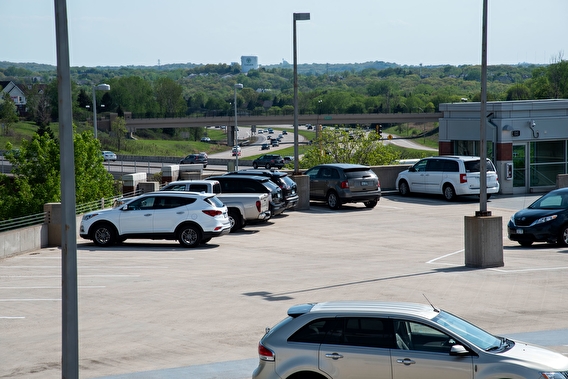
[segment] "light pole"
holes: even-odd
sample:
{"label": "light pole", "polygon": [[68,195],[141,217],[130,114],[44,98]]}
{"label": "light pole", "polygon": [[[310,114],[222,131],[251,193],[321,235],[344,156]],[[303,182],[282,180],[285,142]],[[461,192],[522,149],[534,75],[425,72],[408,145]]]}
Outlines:
{"label": "light pole", "polygon": [[106,84],[100,84],[92,87],[93,91],[93,116],[94,134],[94,138],[96,139],[98,138],[97,131],[97,121],[96,100],[96,90],[107,91],[111,90],[110,89],[110,85]]}
{"label": "light pole", "polygon": [[238,147],[238,134],[237,113],[237,89],[242,89],[244,85],[240,83],[236,83],[234,86],[234,100],[235,122],[235,128],[234,132],[235,138],[234,149],[236,149],[235,152],[235,171],[239,171],[238,162],[238,158],[239,154]]}
{"label": "light pole", "polygon": [[298,89],[297,66],[297,49],[296,26],[296,20],[310,20],[310,13],[293,13],[293,65],[294,87],[294,174],[299,175],[299,167],[298,160],[299,162],[298,145]]}

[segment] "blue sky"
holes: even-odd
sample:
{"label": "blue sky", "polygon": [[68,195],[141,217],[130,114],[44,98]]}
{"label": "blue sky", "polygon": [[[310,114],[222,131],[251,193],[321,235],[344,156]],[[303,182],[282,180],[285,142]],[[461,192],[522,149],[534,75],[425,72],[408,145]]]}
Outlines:
{"label": "blue sky", "polygon": [[[116,66],[182,63],[210,64],[239,62],[242,55],[256,55],[260,64],[276,64],[285,60],[292,63],[292,13],[309,11],[312,20],[298,22],[298,63],[360,63],[368,61],[384,61],[404,65],[481,64],[481,46],[482,0],[289,0],[285,1],[263,0],[153,0],[67,0],[71,66]],[[515,64],[521,62],[548,64],[562,56],[568,60],[568,0],[488,0],[488,64]],[[54,0],[0,0],[0,61],[56,64]]]}

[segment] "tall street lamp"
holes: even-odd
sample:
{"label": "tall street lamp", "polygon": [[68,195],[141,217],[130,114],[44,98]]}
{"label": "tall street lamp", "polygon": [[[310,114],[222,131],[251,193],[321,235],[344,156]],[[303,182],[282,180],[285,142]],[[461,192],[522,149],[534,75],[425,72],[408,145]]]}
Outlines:
{"label": "tall street lamp", "polygon": [[235,123],[235,128],[234,132],[235,138],[234,146],[235,156],[235,171],[239,171],[238,162],[238,158],[239,154],[238,147],[238,134],[237,113],[237,89],[242,89],[244,85],[240,83],[236,83],[234,86],[234,101]]}
{"label": "tall street lamp", "polygon": [[93,88],[93,116],[94,134],[94,138],[96,139],[98,138],[97,133],[97,121],[96,100],[96,90],[105,91],[109,91],[110,89],[110,85],[106,84],[100,84],[96,86],[91,87]]}
{"label": "tall street lamp", "polygon": [[293,65],[294,87],[294,174],[299,174],[299,167],[298,160],[299,162],[298,145],[298,89],[297,66],[297,49],[296,26],[296,20],[310,20],[310,13],[293,13]]}

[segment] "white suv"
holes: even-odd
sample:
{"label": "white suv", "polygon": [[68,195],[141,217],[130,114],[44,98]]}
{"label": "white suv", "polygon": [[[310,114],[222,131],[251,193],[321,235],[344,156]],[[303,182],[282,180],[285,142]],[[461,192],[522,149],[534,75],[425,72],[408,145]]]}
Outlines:
{"label": "white suv", "polygon": [[[448,201],[455,200],[456,196],[469,195],[480,195],[480,158],[472,156],[437,156],[422,159],[408,169],[399,173],[396,182],[396,187],[400,194],[404,196],[408,195],[412,192],[434,194],[442,194]],[[495,167],[491,161],[487,158],[486,165],[487,172],[486,177],[487,196],[500,192],[498,178]]]}
{"label": "white suv", "polygon": [[188,193],[176,191],[161,191],[144,194],[114,208],[89,212],[83,216],[80,226],[80,237],[92,240],[97,246],[110,246],[117,242],[123,242],[128,238],[151,239],[166,239],[177,240],[183,247],[194,247],[202,243],[206,243],[212,238],[230,233],[230,223],[226,207],[214,194],[200,193]]}

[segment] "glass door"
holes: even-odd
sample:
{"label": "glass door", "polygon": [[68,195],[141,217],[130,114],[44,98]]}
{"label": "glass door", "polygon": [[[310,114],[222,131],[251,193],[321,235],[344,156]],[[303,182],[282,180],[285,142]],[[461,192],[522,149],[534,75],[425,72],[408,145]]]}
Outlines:
{"label": "glass door", "polygon": [[513,145],[513,149],[512,153],[513,159],[513,193],[525,193],[527,190],[527,177],[526,148],[526,144],[521,144],[519,145]]}

